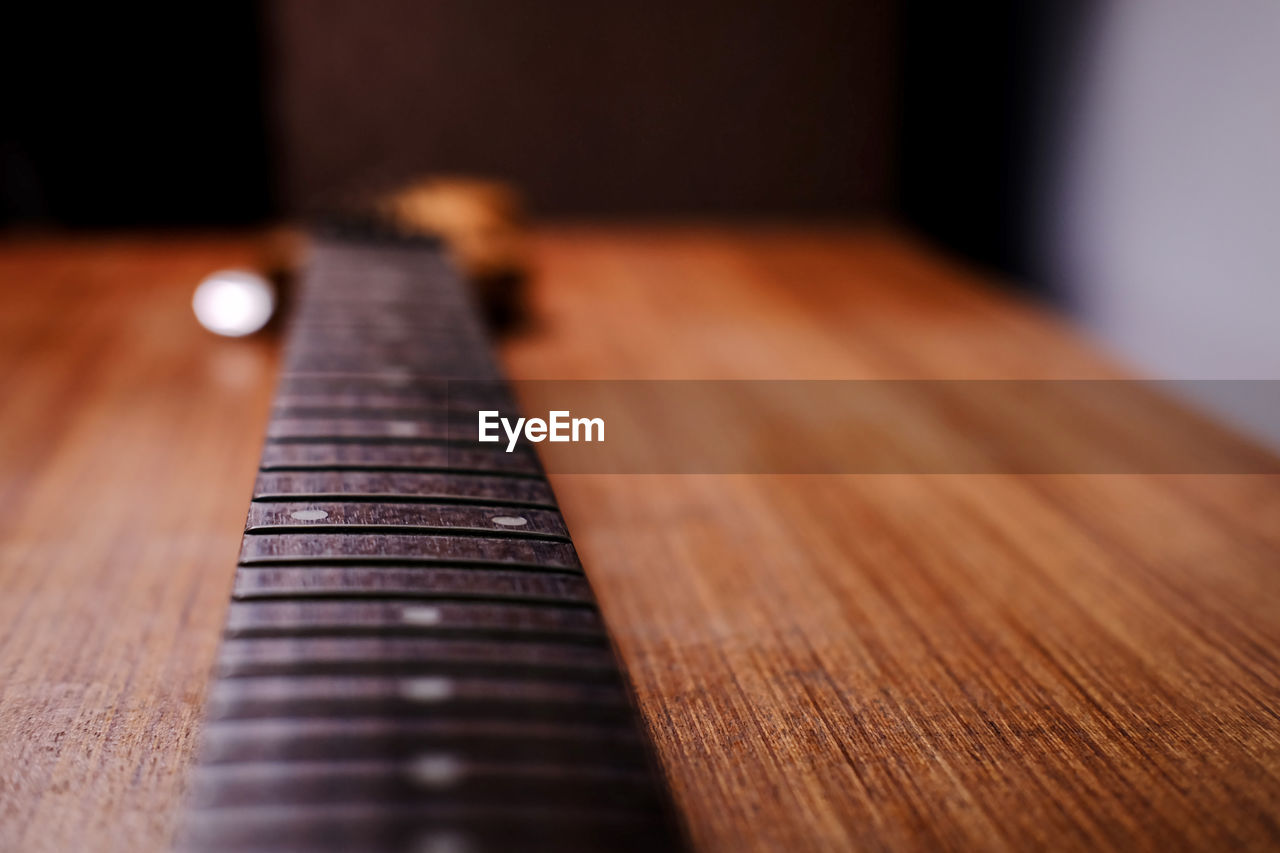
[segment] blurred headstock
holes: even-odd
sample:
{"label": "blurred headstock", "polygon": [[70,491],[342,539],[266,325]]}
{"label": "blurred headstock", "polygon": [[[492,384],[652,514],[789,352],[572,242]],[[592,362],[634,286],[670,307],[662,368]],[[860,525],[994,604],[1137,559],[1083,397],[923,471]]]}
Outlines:
{"label": "blurred headstock", "polygon": [[375,205],[376,217],[393,225],[397,233],[439,238],[474,290],[488,321],[497,330],[508,329],[519,322],[525,313],[524,294],[529,275],[524,205],[519,193],[510,185],[487,179],[445,176],[422,178],[379,198]]}

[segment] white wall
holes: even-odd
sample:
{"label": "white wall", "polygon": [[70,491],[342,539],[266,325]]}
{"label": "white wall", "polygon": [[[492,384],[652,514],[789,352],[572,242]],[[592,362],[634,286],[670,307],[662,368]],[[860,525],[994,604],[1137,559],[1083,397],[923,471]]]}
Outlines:
{"label": "white wall", "polygon": [[[1050,134],[1056,150],[1046,152],[1050,186],[1040,224],[1048,275],[1083,325],[1139,368],[1160,378],[1280,378],[1280,2],[1269,0],[1105,0],[1084,41],[1066,104]],[[1280,411],[1243,412],[1228,404],[1228,415],[1247,421],[1280,443]]]}

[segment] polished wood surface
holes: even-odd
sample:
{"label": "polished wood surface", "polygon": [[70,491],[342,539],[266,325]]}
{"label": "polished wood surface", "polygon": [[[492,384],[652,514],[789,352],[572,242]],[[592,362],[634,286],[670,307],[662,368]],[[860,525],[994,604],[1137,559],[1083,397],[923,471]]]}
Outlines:
{"label": "polished wood surface", "polygon": [[0,250],[3,309],[0,313],[0,387],[5,407],[0,423],[0,492],[5,510],[0,518],[0,802],[0,850],[162,850],[175,830],[188,768],[197,743],[196,727],[231,587],[232,572],[274,382],[277,346],[270,340],[229,341],[203,333],[193,322],[189,301],[195,283],[215,268],[260,264],[262,243],[248,239],[104,239],[9,241]]}
{"label": "polished wood surface", "polygon": [[[1273,848],[1280,844],[1280,481],[1275,476],[576,476],[552,480],[696,845],[700,850]],[[213,340],[188,319],[192,284],[212,268],[256,263],[263,247],[256,237],[7,241],[0,249],[4,310],[0,318],[0,488],[7,509],[0,521],[0,849],[163,849],[174,831],[271,395],[276,353],[271,342]],[[514,378],[1079,378],[1120,376],[1111,362],[1058,324],[889,230],[846,228],[555,228],[537,236],[536,324],[502,349]]]}

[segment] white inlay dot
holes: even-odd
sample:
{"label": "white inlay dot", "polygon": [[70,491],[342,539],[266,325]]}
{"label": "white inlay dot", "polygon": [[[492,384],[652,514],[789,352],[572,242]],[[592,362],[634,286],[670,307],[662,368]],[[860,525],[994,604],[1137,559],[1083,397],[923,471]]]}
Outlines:
{"label": "white inlay dot", "polygon": [[390,435],[394,437],[415,437],[418,433],[417,424],[410,421],[391,421],[388,426]]}
{"label": "white inlay dot", "polygon": [[415,758],[409,766],[408,772],[413,781],[425,787],[440,788],[452,785],[463,775],[463,766],[455,757],[445,754],[427,754]]}
{"label": "white inlay dot", "polygon": [[414,853],[469,853],[473,848],[467,837],[457,833],[441,831],[429,833],[418,837],[413,846]]}
{"label": "white inlay dot", "polygon": [[310,509],[308,510],[301,510],[295,511],[290,514],[291,518],[302,521],[318,521],[326,518],[330,515],[327,511],[316,509]]}
{"label": "white inlay dot", "polygon": [[404,609],[401,614],[401,618],[405,623],[424,626],[438,625],[443,617],[439,608],[432,606],[411,606]]}
{"label": "white inlay dot", "polygon": [[527,525],[528,521],[526,518],[517,516],[497,516],[490,519],[493,523],[501,526],[512,527],[519,527]]}
{"label": "white inlay dot", "polygon": [[454,695],[454,687],[452,679],[441,677],[423,677],[404,680],[400,686],[401,695],[408,700],[427,703],[447,701]]}

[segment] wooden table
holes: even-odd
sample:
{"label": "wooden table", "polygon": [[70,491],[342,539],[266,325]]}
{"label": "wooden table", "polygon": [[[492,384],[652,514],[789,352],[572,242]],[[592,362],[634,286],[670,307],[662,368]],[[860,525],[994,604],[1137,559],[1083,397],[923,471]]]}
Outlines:
{"label": "wooden table", "polygon": [[[603,476],[557,476],[554,483],[698,849],[710,851],[836,849],[1275,849],[1280,843],[1280,484],[1276,476]],[[204,690],[224,612],[277,359],[272,340],[216,340],[195,328],[188,307],[192,284],[212,268],[259,263],[263,236],[15,239],[0,244],[0,393],[0,497],[0,850],[163,850],[175,830]],[[1114,365],[1057,323],[887,229],[832,228],[548,228],[538,234],[537,326],[503,348],[513,378],[1082,378],[1119,376]]]}

